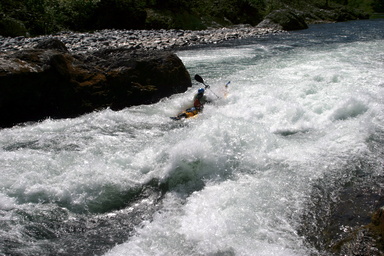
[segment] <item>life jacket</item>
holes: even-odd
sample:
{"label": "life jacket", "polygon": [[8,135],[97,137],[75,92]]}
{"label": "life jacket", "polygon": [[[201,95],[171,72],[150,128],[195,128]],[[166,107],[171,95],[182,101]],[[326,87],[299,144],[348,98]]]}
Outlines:
{"label": "life jacket", "polygon": [[203,108],[203,103],[202,105],[199,99],[196,99],[194,102],[194,107],[199,110]]}
{"label": "life jacket", "polygon": [[194,98],[194,107],[198,110],[202,110],[203,108],[203,104],[201,100],[201,99],[204,100],[203,97],[204,97],[203,95],[199,97],[198,93]]}

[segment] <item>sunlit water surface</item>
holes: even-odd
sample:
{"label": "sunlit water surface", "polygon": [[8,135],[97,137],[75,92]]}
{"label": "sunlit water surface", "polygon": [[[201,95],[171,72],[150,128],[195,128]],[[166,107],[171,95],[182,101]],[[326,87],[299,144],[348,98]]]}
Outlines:
{"label": "sunlit water surface", "polygon": [[[357,177],[368,177],[372,180],[382,175],[383,168],[384,110],[384,20],[375,20],[313,26],[308,30],[225,44],[220,47],[200,48],[177,52],[191,75],[200,74],[211,87],[206,93],[214,100],[198,117],[183,121],[174,121],[169,118],[188,106],[195,92],[201,85],[196,82],[186,93],[175,95],[156,104],[129,108],[116,112],[106,110],[89,114],[75,119],[51,120],[0,130],[0,253],[20,255],[70,255],[101,254],[112,255],[316,255],[322,251],[306,240],[302,219],[307,207],[316,204],[312,202],[318,188],[328,191],[331,200],[337,200],[337,191]],[[224,84],[231,81],[225,98]]]}

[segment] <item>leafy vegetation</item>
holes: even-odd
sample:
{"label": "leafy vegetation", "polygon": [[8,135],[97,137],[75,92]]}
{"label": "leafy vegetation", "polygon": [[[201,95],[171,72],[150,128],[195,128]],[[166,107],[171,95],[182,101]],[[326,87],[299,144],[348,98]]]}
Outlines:
{"label": "leafy vegetation", "polygon": [[85,31],[108,28],[125,29],[158,29],[163,28],[202,29],[212,26],[221,26],[245,23],[255,25],[261,21],[268,13],[276,9],[289,7],[301,10],[309,9],[314,7],[321,8],[331,8],[335,6],[342,6],[361,9],[368,13],[379,12],[384,12],[384,5],[383,0],[250,0],[0,0],[0,34],[8,36],[50,34],[63,30]]}

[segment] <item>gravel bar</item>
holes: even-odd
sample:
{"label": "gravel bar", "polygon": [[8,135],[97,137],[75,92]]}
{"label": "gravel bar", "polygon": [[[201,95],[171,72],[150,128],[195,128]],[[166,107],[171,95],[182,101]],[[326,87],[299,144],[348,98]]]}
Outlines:
{"label": "gravel bar", "polygon": [[36,37],[4,37],[0,36],[0,52],[18,51],[22,49],[33,48],[41,41],[51,38],[55,38],[63,42],[71,53],[82,53],[95,51],[104,48],[125,48],[135,50],[139,49],[148,50],[180,49],[192,46],[214,44],[218,44],[228,40],[248,38],[283,32],[275,29],[263,28],[259,28],[248,26],[239,26],[234,28],[222,28],[196,31],[188,30],[114,30],[109,29],[97,31],[90,33],[61,32],[56,34]]}

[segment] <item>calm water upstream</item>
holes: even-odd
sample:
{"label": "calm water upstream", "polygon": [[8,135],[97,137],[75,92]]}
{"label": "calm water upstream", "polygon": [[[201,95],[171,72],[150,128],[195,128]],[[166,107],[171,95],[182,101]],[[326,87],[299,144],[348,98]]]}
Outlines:
{"label": "calm water upstream", "polygon": [[[177,52],[191,75],[200,74],[211,87],[206,93],[214,99],[220,96],[196,118],[178,122],[169,119],[187,106],[200,85],[196,82],[188,92],[175,95],[156,104],[129,108],[116,112],[106,110],[71,119],[51,120],[0,130],[0,255],[263,255],[321,255],[324,248],[306,238],[316,230],[322,231],[320,215],[313,214],[313,222],[308,221],[308,209],[327,214],[328,202],[337,203],[345,186],[368,184],[375,185],[383,177],[384,106],[384,19],[311,26],[306,30],[248,40],[229,42],[218,47],[199,48]],[[222,97],[223,84],[231,80],[228,97]]]}

